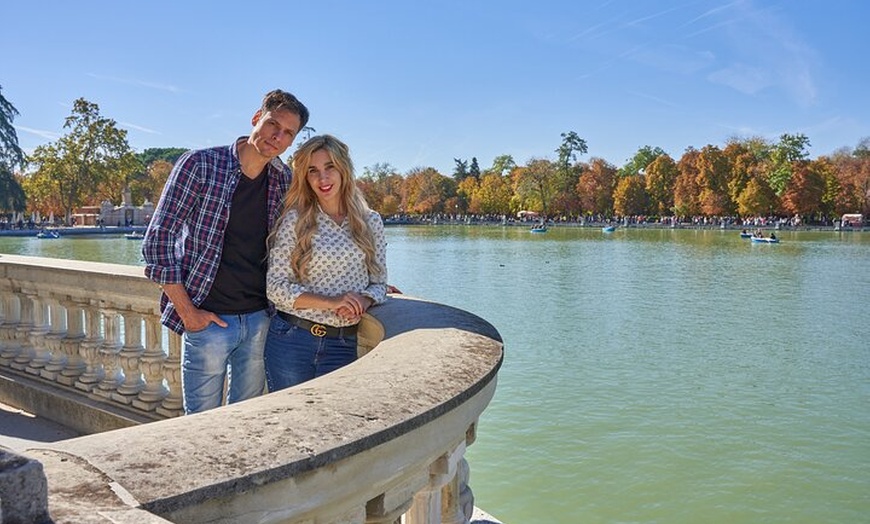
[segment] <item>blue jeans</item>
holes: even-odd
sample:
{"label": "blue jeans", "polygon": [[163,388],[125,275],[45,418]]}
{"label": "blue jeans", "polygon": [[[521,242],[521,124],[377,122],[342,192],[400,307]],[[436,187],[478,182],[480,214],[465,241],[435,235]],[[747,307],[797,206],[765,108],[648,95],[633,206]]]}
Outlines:
{"label": "blue jeans", "polygon": [[335,370],[352,362],[357,358],[357,336],[335,337],[319,337],[312,335],[309,331],[290,324],[278,316],[273,316],[270,325],[265,350],[266,377],[269,391],[272,392],[293,386]]}
{"label": "blue jeans", "polygon": [[224,329],[213,322],[203,330],[195,332],[184,332],[182,349],[182,389],[185,414],[200,412],[222,405],[224,382],[228,377],[228,404],[257,396],[264,392],[265,378],[263,353],[269,322],[269,315],[267,309],[253,313],[217,315],[228,324]]}

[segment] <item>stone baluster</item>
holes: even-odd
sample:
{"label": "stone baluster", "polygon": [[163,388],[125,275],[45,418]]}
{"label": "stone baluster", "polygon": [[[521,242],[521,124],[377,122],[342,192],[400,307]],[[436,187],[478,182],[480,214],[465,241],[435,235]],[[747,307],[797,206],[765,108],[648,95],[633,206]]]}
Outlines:
{"label": "stone baluster", "polygon": [[20,317],[14,333],[14,340],[19,349],[18,353],[11,363],[11,367],[20,371],[24,371],[34,356],[34,351],[29,336],[33,326],[34,305],[32,300],[29,296],[18,293],[17,296],[20,303]]}
{"label": "stone baluster", "polygon": [[21,350],[15,339],[15,335],[20,319],[20,304],[17,297],[10,292],[4,290],[0,304],[2,307],[2,324],[0,324],[0,365],[9,366]]}
{"label": "stone baluster", "polygon": [[439,524],[443,522],[456,523],[456,505],[450,497],[443,498],[443,488],[455,478],[459,459],[465,454],[465,441],[463,440],[452,451],[441,456],[432,463],[429,468],[429,481],[422,489],[415,494],[413,503],[410,509],[405,515],[405,524]]}
{"label": "stone baluster", "polygon": [[60,303],[53,299],[48,300],[49,308],[49,329],[44,342],[50,353],[51,358],[40,373],[42,377],[52,381],[57,381],[58,377],[66,365],[68,355],[63,351],[62,342],[67,330],[67,321],[65,309]]}
{"label": "stone baluster", "polygon": [[143,318],[141,314],[132,312],[124,312],[122,316],[124,321],[124,344],[117,356],[117,360],[123,372],[124,379],[112,396],[113,400],[125,404],[130,404],[143,389],[145,385],[140,368],[140,359],[145,349],[142,343]]}
{"label": "stone baluster", "polygon": [[164,363],[164,376],[167,381],[169,391],[159,407],[156,409],[158,413],[167,417],[174,417],[183,414],[183,400],[181,386],[181,348],[182,340],[181,336],[174,332],[167,330],[169,334],[168,347],[168,355]]}
{"label": "stone baluster", "polygon": [[414,500],[415,494],[426,487],[429,481],[429,473],[427,469],[419,475],[414,476],[411,480],[400,486],[390,490],[369,501],[366,506],[366,524],[401,524],[401,518],[410,508]]}
{"label": "stone baluster", "polygon": [[103,366],[104,374],[102,379],[92,391],[98,395],[110,399],[121,383],[123,378],[119,355],[123,345],[120,338],[121,324],[121,317],[115,310],[105,309],[103,313],[104,339],[99,351],[99,357]]}
{"label": "stone baluster", "polygon": [[79,346],[79,353],[85,362],[85,370],[78,378],[75,383],[76,388],[91,392],[103,378],[104,370],[100,358],[100,349],[104,340],[101,327],[102,314],[96,304],[90,303],[84,308],[85,318],[85,337]]}
{"label": "stone baluster", "polygon": [[446,484],[442,486],[441,499],[441,524],[469,524],[471,515],[466,516],[463,511],[460,503],[461,495],[460,475],[461,469],[461,465],[464,460],[467,442],[463,441],[451,454],[449,458],[454,473]]}
{"label": "stone baluster", "polygon": [[65,302],[67,328],[60,345],[60,350],[66,357],[66,362],[64,367],[57,378],[57,382],[69,386],[73,386],[78,378],[86,369],[86,365],[80,354],[81,345],[85,338],[84,327],[84,309],[78,303]]}
{"label": "stone baluster", "polygon": [[[470,474],[470,466],[464,456],[459,461],[457,474],[459,494],[459,505],[462,513],[469,522],[472,517],[474,510],[474,496],[469,484]],[[466,448],[474,443],[476,439],[476,435],[477,421],[469,426],[466,432]]]}
{"label": "stone baluster", "polygon": [[43,369],[51,359],[52,355],[46,344],[46,336],[49,332],[49,309],[47,300],[37,294],[29,294],[33,309],[33,322],[30,330],[27,335],[32,351],[32,357],[30,361],[26,366],[25,371],[30,374],[36,375],[40,375]]}
{"label": "stone baluster", "polygon": [[143,373],[145,381],[145,386],[140,392],[137,398],[133,400],[133,406],[146,411],[154,411],[167,395],[168,391],[164,384],[164,367],[167,357],[162,346],[162,327],[156,315],[145,316],[145,349],[140,358],[139,368]]}

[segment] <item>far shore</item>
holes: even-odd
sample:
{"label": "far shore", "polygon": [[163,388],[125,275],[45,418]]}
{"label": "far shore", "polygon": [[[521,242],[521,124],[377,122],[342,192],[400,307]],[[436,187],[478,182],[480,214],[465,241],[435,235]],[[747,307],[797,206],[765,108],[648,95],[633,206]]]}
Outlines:
{"label": "far shore", "polygon": [[[816,224],[802,224],[798,226],[777,224],[753,225],[702,223],[685,222],[676,224],[652,222],[641,222],[625,224],[621,221],[587,221],[583,222],[571,221],[548,221],[546,225],[551,228],[599,228],[607,226],[615,226],[626,229],[664,229],[719,230],[741,231],[745,229],[750,232],[757,230],[770,231],[819,231],[842,232],[862,232],[870,229],[866,227],[851,227],[845,228]],[[46,226],[48,227],[17,229],[0,229],[0,237],[35,237],[39,232],[47,230],[57,231],[61,236],[74,236],[119,235],[131,233],[144,233],[146,226],[107,226],[103,227],[91,226]],[[384,220],[385,226],[419,225],[424,226],[465,226],[516,227],[529,228],[540,225],[540,222],[525,220],[502,220],[479,219],[471,217],[448,218],[444,217],[432,218],[413,218],[407,217],[402,219],[388,218]]]}

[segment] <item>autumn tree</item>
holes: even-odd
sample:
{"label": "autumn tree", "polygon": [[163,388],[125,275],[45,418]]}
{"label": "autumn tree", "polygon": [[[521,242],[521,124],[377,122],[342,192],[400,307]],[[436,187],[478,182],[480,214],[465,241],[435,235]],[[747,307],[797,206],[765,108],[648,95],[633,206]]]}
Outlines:
{"label": "autumn tree", "polygon": [[445,202],[449,199],[456,196],[456,181],[441,174],[432,167],[425,168],[415,168],[406,176],[403,198],[403,205],[405,210],[412,213],[427,214],[450,211],[445,209]]}
{"label": "autumn tree", "polygon": [[528,210],[538,212],[546,217],[551,210],[551,202],[554,194],[555,180],[557,170],[553,163],[545,159],[532,159],[527,165],[515,170],[513,177],[513,186],[512,209],[517,210]]}
{"label": "autumn tree", "polygon": [[510,182],[508,178],[492,173],[481,176],[478,189],[471,202],[471,206],[479,213],[488,214],[504,215],[510,213],[510,203],[512,194]]}
{"label": "autumn tree", "polygon": [[[86,204],[95,204],[101,197],[120,196],[120,189],[138,164],[127,142],[125,130],[118,128],[114,120],[100,116],[98,105],[81,98],[75,101],[71,116],[66,118],[64,128],[70,131],[56,142],[36,148],[32,159],[36,169],[30,176],[29,185],[41,196],[55,196],[68,223],[74,209]],[[110,195],[114,190],[119,193]]]}
{"label": "autumn tree", "polygon": [[614,210],[616,214],[622,216],[641,215],[646,214],[648,205],[648,196],[646,192],[644,179],[642,175],[634,175],[620,178],[617,183],[613,198],[614,204]]}
{"label": "autumn tree", "polygon": [[735,207],[729,198],[728,187],[728,182],[731,169],[727,158],[717,146],[708,145],[701,149],[699,153],[694,159],[697,176],[696,181],[699,189],[698,202],[701,213],[710,216],[720,216],[733,213]]}
{"label": "autumn tree", "polygon": [[661,154],[643,169],[647,193],[649,197],[651,212],[660,216],[665,216],[671,214],[674,206],[674,190],[679,172],[675,161],[668,154]]}
{"label": "autumn tree", "polygon": [[363,174],[358,180],[358,184],[362,190],[370,207],[384,216],[389,216],[397,214],[401,210],[404,179],[390,163],[378,163],[364,169]]}
{"label": "autumn tree", "polygon": [[721,153],[727,158],[730,168],[730,173],[728,177],[727,188],[728,194],[732,202],[736,203],[740,195],[752,178],[759,176],[763,173],[763,159],[747,140],[731,139]]}
{"label": "autumn tree", "polygon": [[700,213],[700,188],[697,181],[698,177],[697,158],[701,153],[690,146],[684,153],[676,165],[679,173],[675,182],[674,191],[674,214],[677,216],[687,217],[696,215]]}
{"label": "autumn tree", "polygon": [[476,197],[479,190],[479,182],[477,178],[469,176],[458,183],[457,191],[456,212],[462,212],[481,213],[479,204],[475,202]]}
{"label": "autumn tree", "polygon": [[743,216],[766,216],[772,214],[778,205],[778,199],[775,193],[770,187],[765,178],[759,176],[751,179],[738,197],[737,202],[737,209],[739,214]]}
{"label": "autumn tree", "polygon": [[584,166],[575,189],[579,197],[582,209],[588,214],[599,215],[610,217],[613,212],[613,193],[616,186],[617,169],[602,158],[593,157],[587,166]]}
{"label": "autumn tree", "polygon": [[820,164],[816,162],[800,162],[796,164],[788,184],[781,197],[781,203],[783,210],[787,213],[807,217],[813,216],[821,211],[822,205],[822,198],[825,192],[825,182],[820,170]]}

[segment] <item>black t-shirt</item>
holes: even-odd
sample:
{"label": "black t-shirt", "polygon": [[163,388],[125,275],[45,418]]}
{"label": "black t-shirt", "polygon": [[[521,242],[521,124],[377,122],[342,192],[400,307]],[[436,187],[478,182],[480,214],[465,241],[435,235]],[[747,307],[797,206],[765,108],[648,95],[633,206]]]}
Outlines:
{"label": "black t-shirt", "polygon": [[252,180],[245,175],[241,176],[233,196],[219,268],[208,296],[200,307],[219,314],[242,314],[266,309],[268,305],[266,294],[266,240],[268,233],[268,216],[267,211],[268,179],[265,169],[257,178]]}

